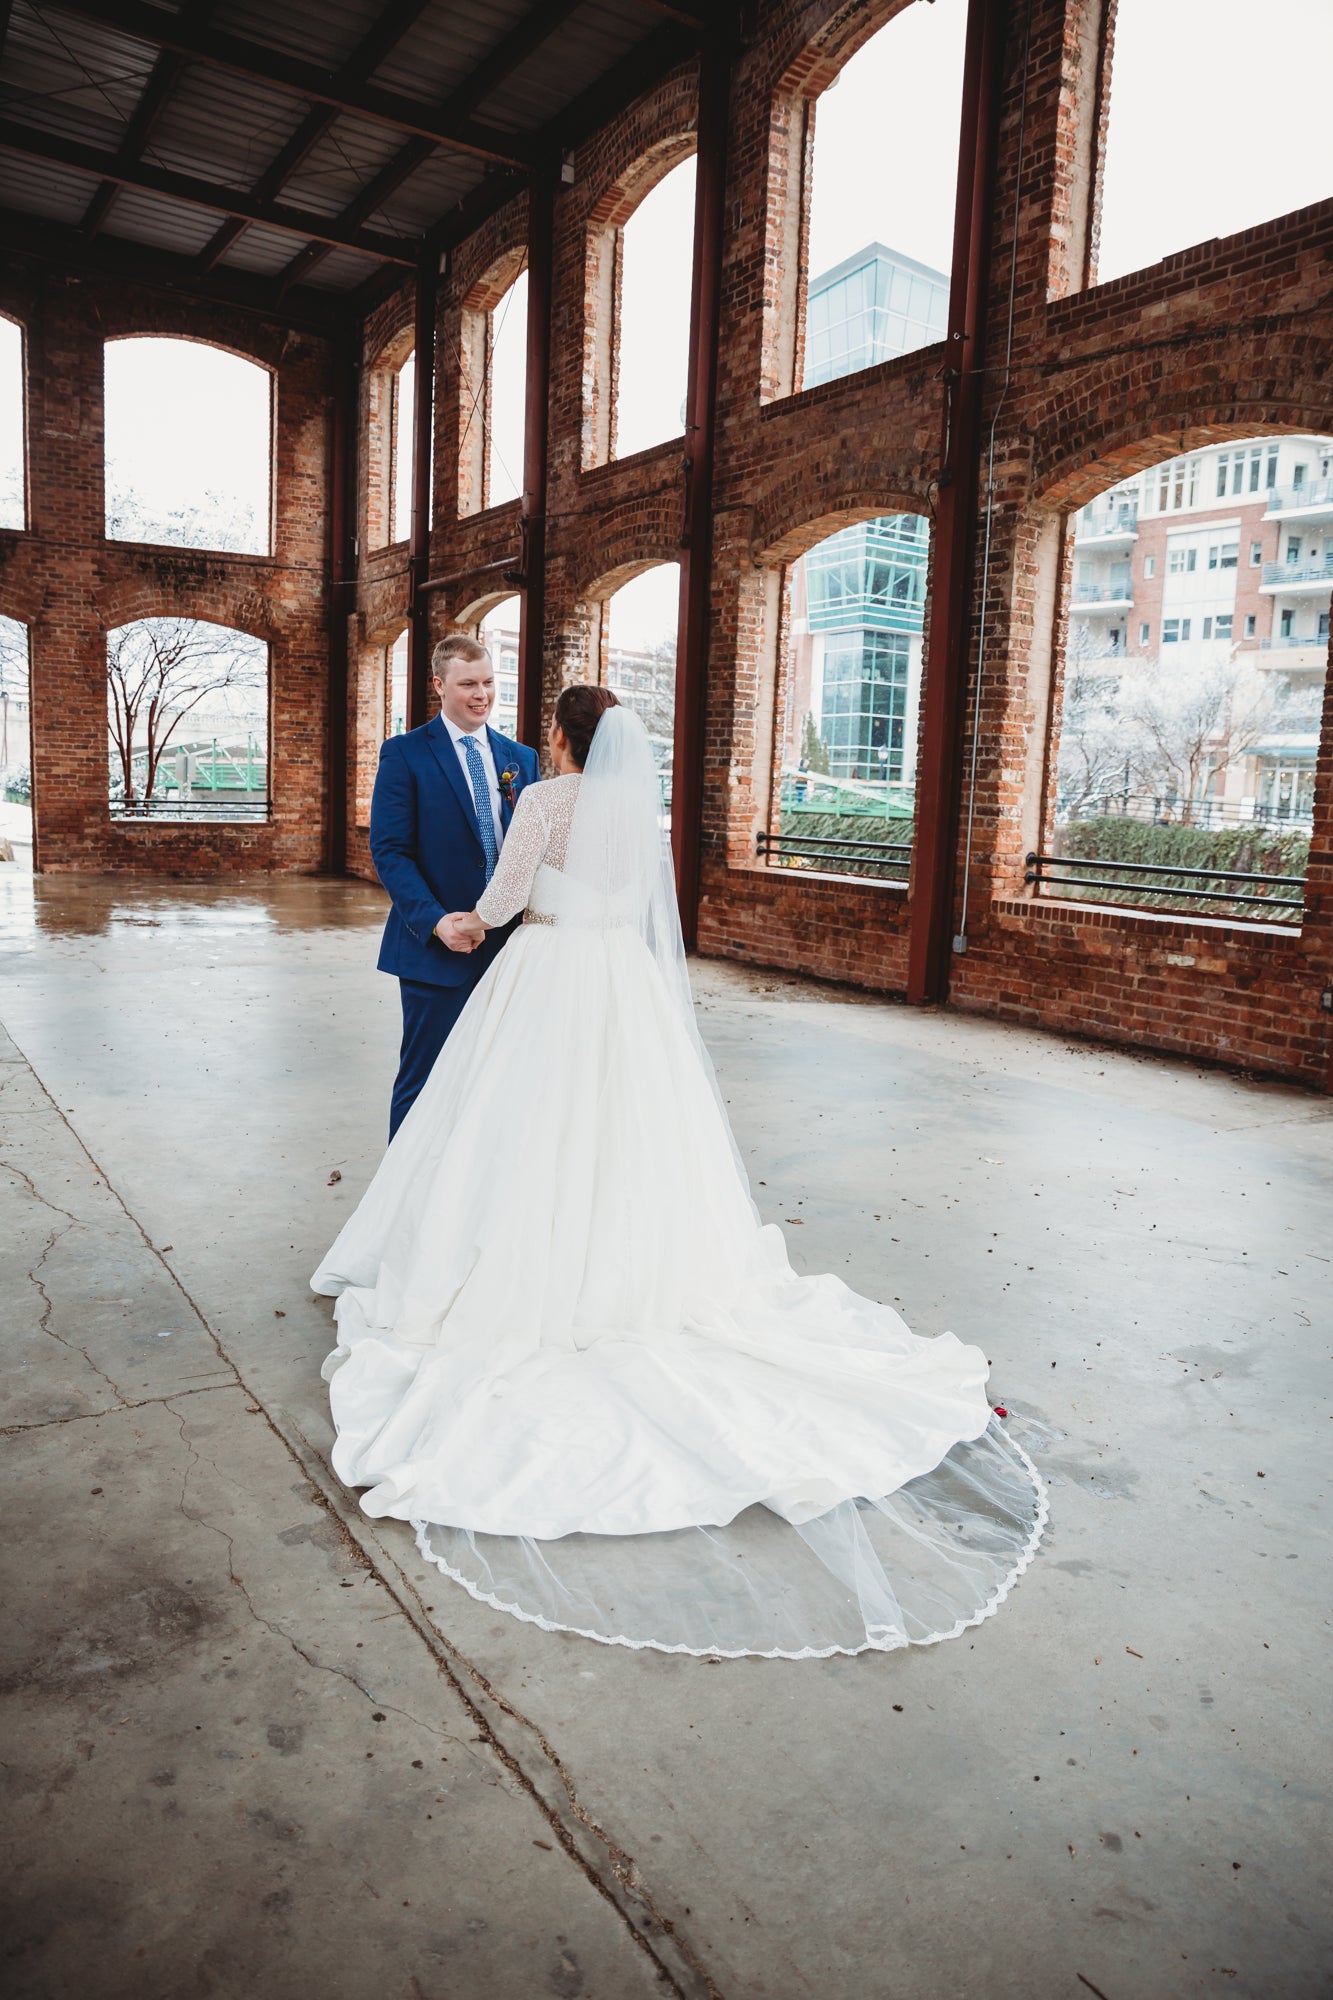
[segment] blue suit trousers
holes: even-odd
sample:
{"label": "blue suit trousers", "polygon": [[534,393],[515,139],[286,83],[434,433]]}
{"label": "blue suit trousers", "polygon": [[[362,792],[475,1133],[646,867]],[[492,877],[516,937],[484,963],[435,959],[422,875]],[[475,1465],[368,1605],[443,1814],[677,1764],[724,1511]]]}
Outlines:
{"label": "blue suit trousers", "polygon": [[403,1025],[399,1068],[392,1093],[389,1130],[390,1142],[423,1087],[446,1040],[474,990],[472,983],[445,986],[407,979],[399,979]]}

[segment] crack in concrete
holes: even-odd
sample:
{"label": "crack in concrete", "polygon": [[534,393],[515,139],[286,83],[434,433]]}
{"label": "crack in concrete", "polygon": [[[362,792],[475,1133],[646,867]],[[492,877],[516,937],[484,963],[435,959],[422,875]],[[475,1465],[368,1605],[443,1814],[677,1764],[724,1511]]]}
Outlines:
{"label": "crack in concrete", "polygon": [[66,1216],[71,1223],[80,1222],[80,1218],[42,1194],[33,1177],[15,1163],[8,1160],[0,1159],[0,1168],[8,1172],[23,1183],[32,1197],[41,1205]]}
{"label": "crack in concrete", "polygon": [[76,1342],[68,1340],[50,1324],[55,1305],[42,1278],[38,1275],[55,1245],[77,1222],[73,1217],[69,1223],[52,1231],[40,1256],[26,1275],[41,1297],[43,1306],[38,1322],[39,1331],[55,1340],[69,1351],[79,1353],[93,1372],[102,1380],[115,1398],[118,1406],[124,1406],[125,1400],[116,1384],[92,1358],[87,1349]]}
{"label": "crack in concrete", "polygon": [[181,1441],[192,1456],[183,1474],[179,1510],[184,1517],[218,1535],[226,1544],[229,1582],[239,1590],[251,1617],[272,1636],[285,1642],[313,1670],[331,1674],[348,1682],[373,1705],[405,1718],[434,1738],[474,1754],[462,1739],[382,1696],[376,1696],[351,1670],[317,1659],[288,1630],[259,1611],[244,1579],[235,1567],[235,1538],[203,1513],[186,1506],[190,1475],[200,1463],[208,1465],[218,1477],[234,1486],[238,1484],[211,1456],[199,1452],[185,1432],[185,1417],[172,1407],[172,1396],[159,1399],[179,1422]]}
{"label": "crack in concrete", "polygon": [[[359,1562],[386,1589],[415,1630],[491,1750],[542,1815],[564,1853],[615,1912],[636,1946],[646,1955],[674,2000],[724,2000],[724,1996],[669,1918],[663,1915],[637,1877],[637,1868],[578,1803],[572,1779],[543,1734],[510,1703],[496,1695],[479,1671],[430,1624],[421,1605],[419,1616],[349,1530],[347,1522],[296,1447],[246,1381],[204,1313],[127,1204],[112,1179],[67,1119],[18,1043],[13,1042],[33,1081],[144,1245],[188,1305],[234,1383],[256,1405],[272,1435],[314,1488],[314,1497],[330,1516]],[[500,1738],[486,1714],[470,1694],[445,1653],[451,1654],[499,1708],[531,1733],[558,1774],[576,1820],[602,1846],[617,1886],[615,1890],[581,1850],[562,1816],[549,1805],[517,1757]],[[354,1676],[311,1658],[286,1631],[272,1626],[255,1607],[233,1564],[234,1542],[227,1532],[185,1508],[188,1468],[180,1505],[182,1514],[227,1542],[229,1573],[256,1622],[282,1640],[314,1670],[340,1675],[373,1701]],[[669,1939],[688,1969],[693,1997],[625,1906],[622,1896],[633,1896],[662,1937]],[[323,1474],[323,1461],[289,1417],[288,1421]],[[173,1411],[182,1427],[182,1440],[197,1465],[200,1457],[184,1434],[181,1413]],[[394,1562],[410,1596],[421,1602],[411,1583]],[[157,1399],[170,1408],[170,1398]]]}
{"label": "crack in concrete", "polygon": [[[286,1437],[283,1441],[315,1490],[314,1498],[329,1514],[349,1551],[386,1589],[434,1658],[438,1672],[457,1696],[493,1750],[542,1814],[562,1850],[617,1914],[636,1944],[645,1952],[675,2000],[724,2000],[723,1994],[669,1916],[663,1914],[637,1874],[632,1858],[622,1853],[578,1801],[572,1778],[544,1734],[509,1701],[496,1695],[483,1674],[434,1626],[411,1579],[387,1550],[382,1552],[408,1593],[406,1599],[362,1545],[322,1483],[324,1460],[290,1417],[288,1421],[304,1448],[303,1456]],[[679,1952],[691,1979],[693,1993],[684,1986],[596,1867],[581,1850],[563,1817],[544,1797],[516,1754],[508,1748],[456,1669],[454,1663],[512,1719],[527,1728],[560,1777],[575,1819],[605,1850],[619,1891],[633,1898],[654,1927]],[[626,1872],[615,1866],[620,1856]]]}
{"label": "crack in concrete", "polygon": [[220,1390],[236,1390],[237,1385],[230,1382],[205,1383],[194,1389],[178,1389],[161,1396],[133,1400],[122,1398],[115,1406],[102,1410],[75,1412],[63,1417],[0,1425],[0,1436],[18,1436],[34,1431],[77,1423],[95,1422],[124,1413],[165,1405],[181,1397],[215,1393]]}

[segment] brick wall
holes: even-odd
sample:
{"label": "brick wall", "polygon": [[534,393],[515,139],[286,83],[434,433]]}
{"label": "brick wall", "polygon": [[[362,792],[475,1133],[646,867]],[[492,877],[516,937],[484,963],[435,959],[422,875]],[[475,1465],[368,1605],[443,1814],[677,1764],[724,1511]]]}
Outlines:
{"label": "brick wall", "polygon": [[[1245,927],[1034,905],[1024,884],[1024,854],[1050,830],[1049,743],[1059,709],[1070,554],[1064,514],[1131,471],[1208,441],[1291,427],[1333,431],[1327,352],[1333,323],[1317,271],[1333,232],[1330,206],[1186,251],[1151,271],[1084,291],[1096,259],[1099,201],[1093,184],[1106,133],[1110,42],[1099,0],[1037,0],[1010,21],[993,212],[988,347],[1002,352],[1014,256],[1014,366],[996,428],[981,705],[966,954],[953,959],[953,1005],[1324,1081],[1330,1024],[1318,995],[1333,973],[1327,732],[1308,924],[1298,938]],[[701,950],[900,994],[906,985],[911,892],[760,867],[754,839],[772,814],[775,736],[783,716],[782,566],[833,529],[879,513],[932,510],[942,438],[941,346],[793,395],[800,372],[799,308],[817,94],[852,52],[898,10],[897,0],[769,0],[734,75],[726,193],[700,924]],[[613,226],[692,141],[697,79],[687,64],[577,151],[574,184],[557,197],[553,300],[545,708],[566,679],[597,675],[600,603],[637,565],[678,559],[685,498],[680,440],[622,461],[609,460],[607,315],[614,314]],[[434,570],[477,572],[432,602],[437,629],[477,616],[493,586],[481,566],[518,553],[517,506],[459,515],[454,461],[467,302],[524,242],[526,205],[520,200],[490,220],[456,257],[440,310]],[[362,625],[384,623],[385,583],[372,562],[362,569]],[[406,291],[368,328],[367,359],[411,316]],[[974,662],[982,608],[979,553],[968,611]],[[989,430],[1002,384],[992,375],[981,423]],[[1014,227],[1019,118],[1023,121],[1023,183]],[[1026,104],[1020,104],[1024,29],[1028,30]]]}
{"label": "brick wall", "polygon": [[[326,854],[329,355],[321,340],[243,314],[105,280],[78,281],[16,264],[0,282],[0,308],[24,326],[27,358],[29,528],[24,533],[0,533],[0,610],[30,628],[36,860],[43,870],[90,869],[185,875],[271,869],[319,870]],[[272,558],[208,554],[104,539],[103,342],[130,335],[177,336],[221,345],[274,371],[276,389],[274,537]],[[108,807],[106,632],[133,619],[161,615],[195,617],[238,628],[266,640],[269,648],[272,818],[264,824],[198,825],[113,822]]]}

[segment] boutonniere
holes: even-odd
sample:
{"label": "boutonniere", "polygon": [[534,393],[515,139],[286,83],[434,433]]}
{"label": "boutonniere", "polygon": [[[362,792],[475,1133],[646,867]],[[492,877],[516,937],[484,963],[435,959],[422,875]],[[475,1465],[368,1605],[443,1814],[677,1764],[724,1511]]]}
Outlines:
{"label": "boutonniere", "polygon": [[499,775],[498,782],[499,791],[505,804],[512,812],[516,802],[516,781],[519,776],[518,768],[509,764]]}

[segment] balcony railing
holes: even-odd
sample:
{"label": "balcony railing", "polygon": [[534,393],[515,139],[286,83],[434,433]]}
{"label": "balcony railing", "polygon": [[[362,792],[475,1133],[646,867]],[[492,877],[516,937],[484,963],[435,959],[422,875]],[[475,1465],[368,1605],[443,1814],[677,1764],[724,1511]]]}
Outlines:
{"label": "balcony railing", "polygon": [[1086,510],[1076,518],[1075,540],[1096,539],[1118,536],[1135,536],[1137,531],[1138,503],[1136,499],[1090,510]]}
{"label": "balcony railing", "polygon": [[1279,635],[1260,640],[1260,650],[1288,650],[1298,648],[1304,649],[1321,648],[1326,654],[1329,644],[1329,635],[1325,633],[1304,635]]}
{"label": "balcony railing", "polygon": [[878,841],[822,836],[775,835],[762,832],[757,835],[757,851],[760,858],[775,866],[837,874],[847,872],[851,864],[860,873],[872,868],[878,878],[906,884],[910,867],[911,841]]}
{"label": "balcony railing", "polygon": [[1292,562],[1272,561],[1263,563],[1262,586],[1291,586],[1328,581],[1333,587],[1333,554],[1327,554],[1318,559]]}
{"label": "balcony railing", "polygon": [[1333,475],[1300,485],[1272,489],[1269,494],[1267,512],[1269,516],[1294,510],[1318,507],[1333,509]]}

